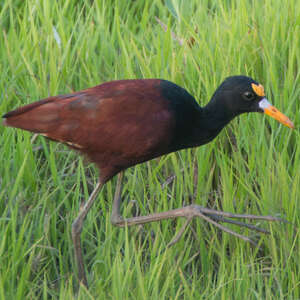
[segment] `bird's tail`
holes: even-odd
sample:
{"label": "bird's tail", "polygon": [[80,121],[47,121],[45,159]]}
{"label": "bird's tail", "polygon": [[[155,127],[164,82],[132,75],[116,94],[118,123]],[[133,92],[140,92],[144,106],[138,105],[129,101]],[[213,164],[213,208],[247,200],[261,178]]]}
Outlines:
{"label": "bird's tail", "polygon": [[53,98],[55,97],[51,97],[46,99],[35,102],[21,107],[9,112],[2,116],[4,120],[3,121],[4,126],[14,127],[30,131],[32,132],[41,133],[49,131],[56,124],[59,117],[59,111],[58,107],[59,105]]}

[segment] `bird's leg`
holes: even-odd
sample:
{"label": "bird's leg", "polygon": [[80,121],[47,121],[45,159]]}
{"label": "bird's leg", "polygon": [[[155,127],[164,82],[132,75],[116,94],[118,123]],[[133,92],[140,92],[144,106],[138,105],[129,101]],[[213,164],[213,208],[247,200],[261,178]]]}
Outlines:
{"label": "bird's leg", "polygon": [[121,197],[122,188],[122,184],[123,176],[124,172],[123,171],[118,174],[117,184],[115,193],[113,203],[111,218],[111,223],[115,225],[119,224],[120,222],[124,221],[120,213]]}
{"label": "bird's leg", "polygon": [[80,238],[82,230],[84,220],[87,214],[95,200],[103,184],[99,181],[96,186],[86,203],[80,209],[80,211],[76,218],[72,224],[72,238],[74,246],[75,256],[76,261],[78,270],[78,276],[79,282],[82,282],[86,287],[88,286],[84,266],[81,243],[81,238]]}
{"label": "bird's leg", "polygon": [[187,220],[183,227],[175,237],[171,241],[168,246],[175,244],[180,238],[188,225],[193,218],[196,217],[203,219],[213,225],[226,232],[253,244],[256,243],[251,239],[232,230],[218,223],[219,222],[229,223],[240,226],[263,233],[270,233],[266,230],[256,226],[231,219],[257,220],[272,221],[285,221],[285,220],[271,216],[261,216],[242,214],[234,214],[207,208],[197,205],[191,205],[177,209],[159,213],[156,213],[144,216],[139,216],[126,219],[123,219],[120,214],[121,188],[122,174],[120,174],[118,178],[117,188],[115,194],[112,215],[111,220],[113,224],[120,227],[137,225],[168,219],[172,219],[180,217],[185,217]]}

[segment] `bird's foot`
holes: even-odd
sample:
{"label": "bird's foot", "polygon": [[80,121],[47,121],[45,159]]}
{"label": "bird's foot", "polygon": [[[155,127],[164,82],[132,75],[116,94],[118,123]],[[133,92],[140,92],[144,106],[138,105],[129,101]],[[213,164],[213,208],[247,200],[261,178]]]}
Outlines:
{"label": "bird's foot", "polygon": [[187,220],[181,229],[168,245],[169,247],[175,244],[181,238],[187,227],[193,218],[197,217],[202,219],[215,226],[221,230],[250,243],[256,245],[254,241],[248,237],[240,234],[219,223],[228,223],[247,228],[265,234],[269,234],[269,231],[254,225],[235,220],[234,219],[254,220],[267,221],[288,222],[283,219],[271,216],[259,216],[247,214],[234,214],[230,213],[207,208],[197,205],[190,205],[185,207],[168,211],[167,212],[157,213],[145,216],[139,216],[126,219],[123,219],[120,215],[112,216],[112,220],[113,224],[120,227],[137,225],[167,219],[173,219],[179,217],[185,217]]}

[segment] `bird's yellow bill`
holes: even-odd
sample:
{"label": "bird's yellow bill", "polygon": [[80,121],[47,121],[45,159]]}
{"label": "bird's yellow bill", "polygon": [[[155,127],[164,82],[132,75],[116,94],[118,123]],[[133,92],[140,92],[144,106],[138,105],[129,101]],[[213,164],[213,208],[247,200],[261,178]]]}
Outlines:
{"label": "bird's yellow bill", "polygon": [[259,103],[259,107],[263,109],[264,113],[270,116],[286,126],[293,129],[294,127],[294,125],[292,121],[286,116],[282,113],[276,108],[269,103],[266,98],[263,98]]}

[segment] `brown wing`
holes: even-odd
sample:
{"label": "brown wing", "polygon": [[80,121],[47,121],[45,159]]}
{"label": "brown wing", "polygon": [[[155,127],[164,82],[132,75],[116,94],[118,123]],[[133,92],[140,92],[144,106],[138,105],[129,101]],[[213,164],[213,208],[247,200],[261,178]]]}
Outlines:
{"label": "brown wing", "polygon": [[42,134],[54,140],[65,143],[85,154],[99,166],[102,181],[106,181],[123,169],[161,155],[167,152],[175,122],[174,117],[169,109],[168,102],[160,95],[159,80],[126,80],[106,83],[99,86],[68,95],[52,97],[30,104],[8,113],[4,116],[6,125],[20,128]]}

